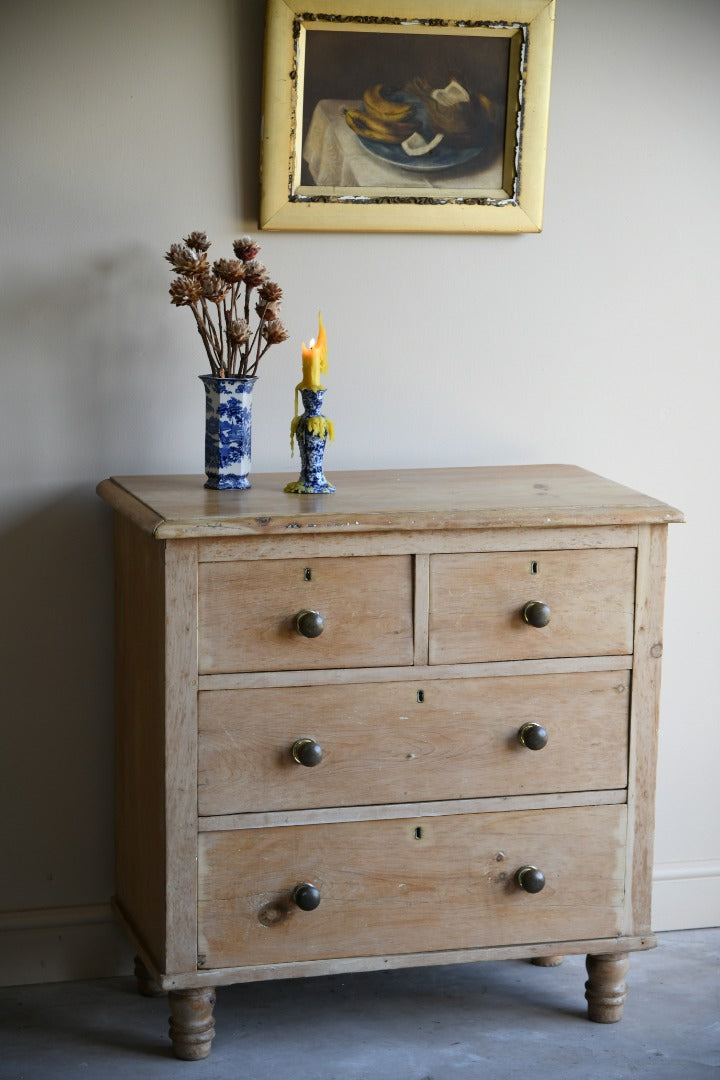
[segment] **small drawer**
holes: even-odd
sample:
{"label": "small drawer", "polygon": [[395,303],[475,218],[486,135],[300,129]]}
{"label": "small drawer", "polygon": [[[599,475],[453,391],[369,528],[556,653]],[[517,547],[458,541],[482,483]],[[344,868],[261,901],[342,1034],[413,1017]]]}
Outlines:
{"label": "small drawer", "polygon": [[635,548],[496,553],[484,554],[434,555],[430,561],[429,657],[431,664],[443,664],[560,657],[631,654],[633,649]]}
{"label": "small drawer", "polygon": [[[199,673],[218,673],[373,666],[395,666],[413,663],[412,559],[408,556],[374,556],[370,557],[328,558],[201,563],[199,569]],[[305,636],[298,628],[298,615],[303,612],[318,612],[322,621],[305,628],[313,632],[321,628],[319,636]]]}
{"label": "small drawer", "polygon": [[[346,956],[367,956],[614,936],[621,931],[624,890],[626,810],[622,805],[314,825],[200,834],[198,948],[205,968],[268,964]],[[528,892],[518,884],[518,871],[533,866],[545,877],[542,891]],[[297,886],[308,883],[318,890],[319,905],[313,910],[303,910],[295,900]]]}
{"label": "small drawer", "polygon": [[625,788],[626,784],[630,672],[614,671],[531,676],[200,692],[199,701],[198,803],[200,815],[458,799],[491,796]]}

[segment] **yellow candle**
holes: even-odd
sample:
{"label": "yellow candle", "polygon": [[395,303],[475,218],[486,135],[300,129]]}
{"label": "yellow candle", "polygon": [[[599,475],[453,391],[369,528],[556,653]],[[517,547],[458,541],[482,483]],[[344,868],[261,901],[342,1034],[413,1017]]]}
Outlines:
{"label": "yellow candle", "polygon": [[327,373],[327,345],[325,331],[321,315],[319,315],[319,327],[317,341],[312,338],[309,345],[302,344],[302,361],[303,377],[298,389],[304,389],[319,390],[324,388],[320,380],[320,376]]}

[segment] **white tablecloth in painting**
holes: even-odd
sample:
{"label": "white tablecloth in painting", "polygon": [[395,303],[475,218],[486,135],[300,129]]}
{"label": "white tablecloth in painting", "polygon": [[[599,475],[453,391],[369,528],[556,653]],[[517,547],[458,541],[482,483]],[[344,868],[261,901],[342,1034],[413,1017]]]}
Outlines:
{"label": "white tablecloth in painting", "polygon": [[303,148],[303,155],[315,184],[321,187],[344,188],[447,189],[480,189],[484,192],[502,187],[502,166],[499,160],[487,169],[474,169],[470,163],[460,171],[456,169],[448,170],[448,175],[441,171],[424,172],[416,169],[405,169],[371,156],[345,121],[344,109],[359,107],[360,102],[326,99],[319,102],[314,111]]}

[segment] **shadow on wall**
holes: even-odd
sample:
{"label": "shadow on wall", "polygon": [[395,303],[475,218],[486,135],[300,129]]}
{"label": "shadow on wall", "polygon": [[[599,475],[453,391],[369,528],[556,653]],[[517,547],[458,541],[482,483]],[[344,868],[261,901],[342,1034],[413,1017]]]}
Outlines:
{"label": "shadow on wall", "polygon": [[264,43],[264,0],[244,0],[243,4],[233,8],[233,17],[240,20],[235,29],[236,49],[243,62],[234,64],[235,88],[237,105],[236,156],[239,186],[237,194],[242,230],[252,232],[256,231],[259,212],[259,199],[260,145],[262,134],[262,78]]}
{"label": "shadow on wall", "polygon": [[109,473],[176,471],[188,450],[178,436],[191,395],[201,398],[191,379],[184,378],[175,335],[183,333],[167,299],[167,269],[155,253],[136,245],[94,260],[85,268],[53,275],[40,268],[9,284],[0,301],[0,325],[7,328],[2,350],[15,361],[4,371],[0,426],[5,440],[0,465],[0,586],[4,613],[0,669],[2,684],[0,779],[0,864],[3,868],[0,909],[11,910],[105,902],[113,889],[112,766],[113,755],[112,526],[110,513],[95,495],[95,484]]}
{"label": "shadow on wall", "polygon": [[2,733],[3,745],[1,790],[4,852],[0,858],[6,870],[0,907],[8,909],[63,906],[107,899],[112,887],[112,522],[90,488],[69,489],[61,498],[43,505],[0,534],[0,589],[3,595],[6,635],[0,658],[0,676],[3,688]]}

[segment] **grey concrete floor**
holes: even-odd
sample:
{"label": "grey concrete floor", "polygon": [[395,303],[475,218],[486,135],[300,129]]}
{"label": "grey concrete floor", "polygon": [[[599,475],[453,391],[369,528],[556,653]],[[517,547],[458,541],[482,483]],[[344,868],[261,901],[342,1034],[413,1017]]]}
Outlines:
{"label": "grey concrete floor", "polygon": [[217,1033],[210,1058],[199,1063],[174,1060],[167,1040],[167,1000],[140,997],[131,978],[0,989],[0,1079],[5,1080],[122,1080],[162,1080],[179,1077],[206,1080],[488,1080],[585,1078],[589,1080],[689,1080],[720,1077],[720,929],[662,933],[657,950],[632,955],[625,1017],[618,1025],[598,1025],[585,1020],[584,959],[572,956],[557,968],[540,968],[520,960],[328,977],[220,988],[215,1012]]}

